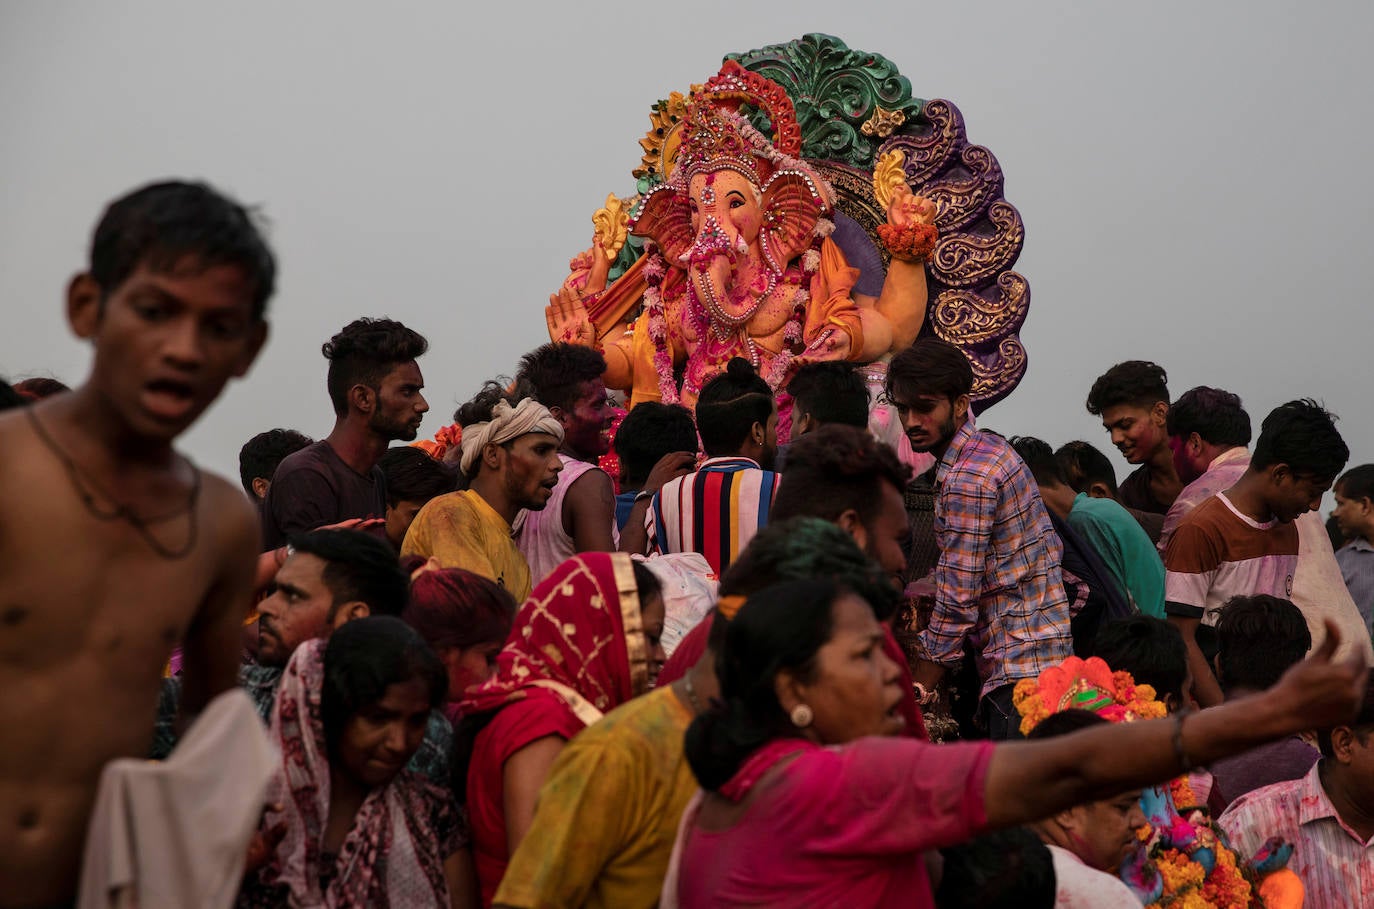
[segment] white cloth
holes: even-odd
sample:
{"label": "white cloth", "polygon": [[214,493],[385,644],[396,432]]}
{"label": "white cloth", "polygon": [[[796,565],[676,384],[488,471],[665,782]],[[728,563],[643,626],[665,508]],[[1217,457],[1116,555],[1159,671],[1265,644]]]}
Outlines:
{"label": "white cloth", "polygon": [[1051,844],[1046,844],[1052,857],[1056,881],[1056,909],[1140,909],[1140,901],[1125,883],[1111,875],[1088,866],[1072,852]]}
{"label": "white cloth", "polygon": [[661,641],[666,657],[670,657],[685,636],[710,613],[716,604],[719,582],[710,565],[701,554],[692,552],[653,555],[647,559],[638,555],[633,557],[652,571],[661,584],[665,610],[664,630]]}
{"label": "white cloth", "polygon": [[247,846],[262,813],[264,792],[278,759],[250,698],[237,688],[219,695],[208,705],[164,763],[128,758],[113,760],[104,768],[86,841],[78,904],[79,909],[134,907],[145,909],[227,909],[234,904],[242,877]]}

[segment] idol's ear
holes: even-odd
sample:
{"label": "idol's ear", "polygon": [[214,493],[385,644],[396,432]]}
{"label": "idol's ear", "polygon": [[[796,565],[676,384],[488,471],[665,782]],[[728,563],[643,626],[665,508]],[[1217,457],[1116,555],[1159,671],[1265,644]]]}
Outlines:
{"label": "idol's ear", "polygon": [[675,266],[683,264],[683,259],[693,244],[694,238],[688,194],[666,184],[655,188],[648,193],[630,219],[628,227],[631,234],[652,239],[657,245],[670,265]]}
{"label": "idol's ear", "polygon": [[811,244],[817,223],[824,211],[824,201],[820,188],[805,176],[796,171],[783,170],[774,175],[763,188],[761,203],[764,220],[761,236],[764,255],[771,270],[781,275],[788,263],[805,251]]}

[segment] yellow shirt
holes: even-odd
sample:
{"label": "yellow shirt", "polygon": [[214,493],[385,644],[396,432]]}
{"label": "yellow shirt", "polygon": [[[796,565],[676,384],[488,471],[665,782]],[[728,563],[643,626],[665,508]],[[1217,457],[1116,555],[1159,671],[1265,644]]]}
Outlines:
{"label": "yellow shirt", "polygon": [[527,562],[512,538],[512,528],[481,496],[470,489],[436,497],[422,507],[408,531],[402,545],[401,556],[418,555],[427,558],[433,557],[445,568],[462,568],[497,582],[519,602],[528,598],[532,589],[531,575]]}
{"label": "yellow shirt", "polygon": [[533,824],[516,851],[495,896],[494,905],[531,909],[586,907],[590,909],[650,909],[656,907],[683,810],[698,787],[683,752],[684,734],[694,715],[669,686],[628,702],[578,734],[561,752],[540,792]]}

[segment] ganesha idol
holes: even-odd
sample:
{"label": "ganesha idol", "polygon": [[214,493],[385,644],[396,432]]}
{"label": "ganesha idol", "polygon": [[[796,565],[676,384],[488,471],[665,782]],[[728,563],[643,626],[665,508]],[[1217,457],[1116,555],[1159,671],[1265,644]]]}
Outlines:
{"label": "ganesha idol", "polygon": [[[968,352],[981,384],[974,397],[987,403],[1008,393],[1025,369],[1024,351],[1015,337],[1029,296],[1024,280],[1007,269],[1020,249],[1020,219],[1000,198],[1000,171],[989,153],[963,141],[962,125],[949,103],[912,100],[906,81],[878,56],[850,51],[837,39],[815,35],[727,60],[719,74],[685,98],[676,94],[656,107],[636,198],[611,198],[593,218],[596,234],[591,249],[573,259],[571,273],[545,310],[550,339],[596,346],[607,357],[606,386],[628,392],[630,407],[649,399],[692,406],[703,385],[736,356],[749,359],[772,388],[780,392],[801,362],[844,359],[870,365],[909,345],[924,329],[948,337]],[[852,69],[846,113],[820,110],[815,86],[826,82],[824,67]],[[875,104],[856,103],[855,80],[873,82]],[[893,110],[876,103],[893,84],[900,95]],[[936,291],[937,312],[927,312],[931,289]],[[791,95],[804,99],[802,121]],[[977,192],[990,175],[994,192]]]}

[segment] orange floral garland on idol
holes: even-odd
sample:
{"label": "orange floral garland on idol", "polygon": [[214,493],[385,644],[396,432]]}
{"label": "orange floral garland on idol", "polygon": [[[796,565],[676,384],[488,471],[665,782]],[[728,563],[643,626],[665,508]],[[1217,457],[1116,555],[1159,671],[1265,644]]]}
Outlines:
{"label": "orange floral garland on idol", "polygon": [[[1148,823],[1137,831],[1141,849],[1121,866],[1120,877],[1140,898],[1147,909],[1300,909],[1303,897],[1300,880],[1284,866],[1292,848],[1272,839],[1250,863],[1240,861],[1199,803],[1185,774],[1165,786],[1145,789],[1141,801]],[[1102,659],[1073,657],[1041,673],[1037,680],[1021,680],[1014,689],[1013,702],[1022,717],[1020,728],[1024,736],[1050,715],[1068,709],[1085,709],[1115,723],[1164,717],[1168,712],[1151,685],[1137,685],[1129,672],[1113,672]]]}

